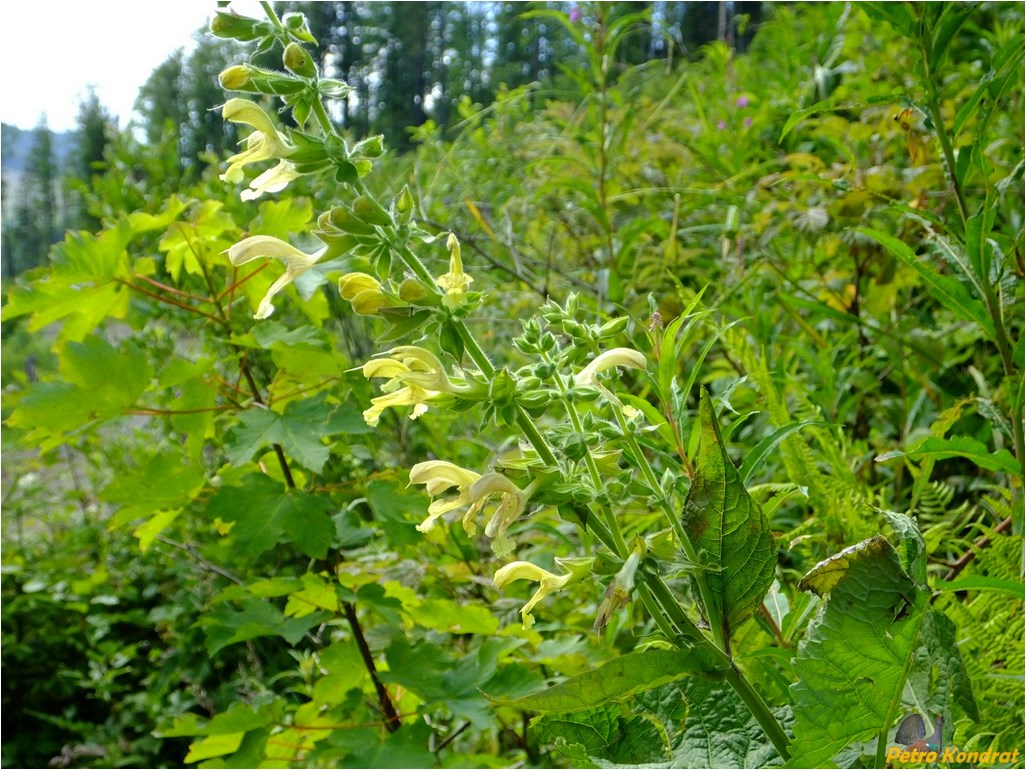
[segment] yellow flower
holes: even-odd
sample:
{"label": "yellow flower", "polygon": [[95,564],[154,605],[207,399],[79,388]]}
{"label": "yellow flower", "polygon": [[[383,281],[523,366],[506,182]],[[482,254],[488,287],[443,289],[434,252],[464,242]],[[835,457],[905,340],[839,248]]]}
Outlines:
{"label": "yellow flower", "polygon": [[355,312],[366,315],[375,313],[383,307],[388,306],[388,300],[383,292],[381,283],[371,275],[357,272],[344,275],[339,279],[339,291],[342,297],[350,302]]}
{"label": "yellow flower", "polygon": [[450,233],[447,240],[447,247],[450,253],[450,269],[448,273],[436,279],[436,283],[446,292],[441,301],[448,309],[453,309],[463,304],[465,294],[473,278],[465,273],[462,265],[460,245],[454,234]]}
{"label": "yellow flower", "polygon": [[644,551],[644,544],[642,543],[634,549],[607,588],[604,599],[599,608],[594,625],[594,629],[600,629],[607,625],[613,613],[619,609],[625,607],[629,601],[635,587],[635,575]]}
{"label": "yellow flower", "polygon": [[540,583],[539,588],[532,597],[520,610],[524,629],[528,629],[535,623],[531,611],[539,602],[549,595],[564,588],[570,583],[578,581],[587,575],[593,560],[589,559],[556,559],[557,563],[567,571],[564,575],[557,575],[528,562],[520,561],[513,562],[499,569],[493,577],[493,584],[500,589],[511,582],[519,580],[530,580]]}
{"label": "yellow flower", "polygon": [[442,393],[456,393],[466,389],[456,386],[449,380],[440,361],[428,351],[414,346],[400,346],[386,353],[387,357],[369,360],[361,369],[366,378],[386,378],[390,380],[381,387],[385,395],[372,399],[372,406],[363,412],[365,420],[371,426],[377,425],[382,411],[391,406],[414,405],[410,418],[415,419],[428,410],[428,402]]}
{"label": "yellow flower", "polygon": [[235,267],[263,257],[279,258],[285,260],[286,272],[273,283],[261,301],[254,317],[258,319],[265,319],[273,313],[274,307],[271,301],[273,297],[319,260],[326,251],[325,247],[312,254],[308,254],[277,238],[269,236],[252,236],[237,243],[227,250],[228,258]]}
{"label": "yellow flower", "polygon": [[425,484],[427,493],[432,497],[437,497],[455,487],[458,493],[455,497],[433,500],[429,507],[427,519],[416,527],[421,532],[428,532],[433,528],[436,520],[445,513],[471,503],[470,488],[481,477],[477,473],[467,470],[448,462],[435,460],[419,463],[410,470],[410,484]]}
{"label": "yellow flower", "polygon": [[286,160],[281,160],[278,164],[258,175],[249,185],[249,189],[243,191],[240,195],[241,200],[255,200],[265,193],[273,193],[281,191],[293,180],[301,175],[296,169],[295,165]]}
{"label": "yellow flower", "polygon": [[[271,159],[282,159],[292,154],[296,150],[275,127],[270,117],[255,103],[245,99],[233,98],[226,102],[222,111],[223,119],[251,126],[254,130],[245,140],[246,149],[228,159],[228,168],[220,178],[224,181],[235,183],[241,182],[244,177],[244,167],[249,164]],[[279,178],[282,170],[278,171]]]}
{"label": "yellow flower", "polygon": [[505,556],[513,551],[514,545],[507,535],[508,528],[523,512],[533,487],[522,490],[501,474],[492,472],[481,477],[471,486],[470,494],[472,505],[463,518],[463,526],[468,535],[475,535],[477,528],[475,518],[490,498],[497,495],[499,499],[496,509],[485,528],[485,536],[492,539],[492,550],[499,557]]}
{"label": "yellow flower", "polygon": [[504,476],[493,472],[483,476],[443,461],[429,461],[414,466],[410,473],[410,484],[425,484],[429,495],[436,497],[457,486],[457,497],[435,500],[429,508],[429,518],[416,528],[423,532],[430,531],[438,517],[447,512],[465,506],[469,506],[462,520],[465,531],[472,536],[478,531],[475,518],[493,497],[500,497],[496,509],[485,528],[485,535],[492,539],[492,549],[498,556],[505,556],[513,550],[513,544],[506,534],[509,527],[523,512],[537,481],[522,490]]}
{"label": "yellow flower", "polygon": [[646,369],[646,359],[644,355],[635,350],[627,348],[615,348],[599,355],[575,376],[575,384],[579,386],[587,386],[601,388],[597,375],[601,372],[613,367],[622,366],[640,369]]}

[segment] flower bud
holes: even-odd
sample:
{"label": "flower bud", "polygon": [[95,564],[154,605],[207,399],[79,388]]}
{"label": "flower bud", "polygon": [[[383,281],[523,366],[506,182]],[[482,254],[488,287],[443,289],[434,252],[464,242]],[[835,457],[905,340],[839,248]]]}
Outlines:
{"label": "flower bud", "polygon": [[286,47],[283,56],[283,64],[288,70],[301,77],[309,78],[316,75],[316,67],[310,55],[297,43],[293,42]]}
{"label": "flower bud", "polygon": [[233,91],[248,90],[252,83],[252,79],[248,68],[244,65],[234,65],[223,70],[219,75],[219,84],[226,90],[235,90]]}
{"label": "flower bud", "polygon": [[359,142],[353,147],[352,155],[362,155],[369,158],[376,158],[384,153],[383,135],[379,134],[367,138]]}
{"label": "flower bud", "polygon": [[402,224],[410,221],[415,205],[415,201],[407,185],[404,185],[403,189],[395,198],[393,202],[398,218]]}
{"label": "flower bud", "polygon": [[416,304],[429,294],[421,282],[412,278],[407,278],[400,284],[398,292],[401,300],[409,303]]}
{"label": "flower bud", "polygon": [[375,290],[380,292],[381,288],[380,282],[372,276],[368,274],[359,272],[345,274],[339,278],[339,291],[342,297],[347,300],[352,300],[358,294],[362,292]]}

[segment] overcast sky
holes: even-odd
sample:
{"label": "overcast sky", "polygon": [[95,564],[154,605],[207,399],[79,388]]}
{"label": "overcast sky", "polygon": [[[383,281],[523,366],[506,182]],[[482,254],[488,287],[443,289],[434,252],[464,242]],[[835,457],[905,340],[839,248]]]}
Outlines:
{"label": "overcast sky", "polygon": [[[154,68],[163,62],[177,47],[191,47],[194,32],[205,26],[216,8],[215,0],[54,0],[27,2],[16,0],[4,4],[0,49],[0,120],[28,130],[36,125],[44,113],[52,131],[74,129],[79,105],[90,84],[94,86],[102,104],[125,126],[130,118],[137,93]],[[255,0],[233,3],[240,13],[258,15],[259,7]]]}

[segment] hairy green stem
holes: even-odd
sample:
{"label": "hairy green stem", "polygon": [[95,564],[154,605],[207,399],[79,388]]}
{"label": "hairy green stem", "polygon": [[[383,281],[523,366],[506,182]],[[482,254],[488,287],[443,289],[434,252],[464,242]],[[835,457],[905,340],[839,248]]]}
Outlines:
{"label": "hairy green stem", "polygon": [[[707,613],[711,614],[715,605],[712,601],[713,597],[704,571],[697,568],[698,562],[697,550],[685,531],[680,517],[666,496],[647,458],[644,454],[633,432],[629,428],[619,408],[613,404],[613,410],[623,437],[627,443],[652,492],[669,521],[688,560],[695,566],[694,578]],[[728,649],[728,641],[724,635],[723,624],[710,616],[710,624],[716,646],[724,651]]]}
{"label": "hairy green stem", "polygon": [[734,664],[729,669],[725,674],[725,679],[740,697],[761,727],[782,759],[786,761],[790,758],[789,745],[789,740],[780,723],[762,698],[749,681]]}

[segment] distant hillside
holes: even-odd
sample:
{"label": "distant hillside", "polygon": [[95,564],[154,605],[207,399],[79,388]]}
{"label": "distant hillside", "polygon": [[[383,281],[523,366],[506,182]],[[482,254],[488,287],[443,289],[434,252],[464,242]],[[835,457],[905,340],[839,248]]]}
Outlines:
{"label": "distant hillside", "polygon": [[[12,172],[16,174],[24,170],[27,159],[33,147],[33,129],[23,129],[3,122],[0,126],[0,142],[2,146],[0,153],[0,168],[4,173]],[[68,158],[75,148],[77,140],[77,132],[71,131],[51,132],[54,151],[58,166],[63,168],[66,164]]]}

